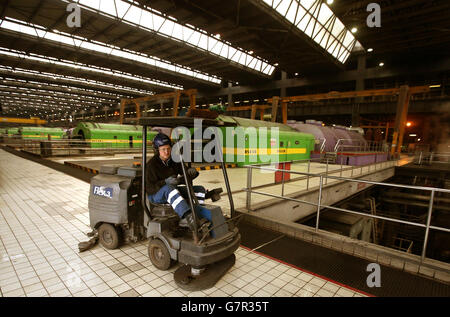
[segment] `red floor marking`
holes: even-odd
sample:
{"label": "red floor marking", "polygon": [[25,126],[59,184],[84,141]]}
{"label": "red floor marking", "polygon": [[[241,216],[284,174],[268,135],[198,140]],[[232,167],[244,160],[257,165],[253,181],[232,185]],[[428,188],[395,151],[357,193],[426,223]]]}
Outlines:
{"label": "red floor marking", "polygon": [[242,245],[239,246],[249,251],[265,257],[280,263],[284,264],[301,271],[310,274],[328,281],[346,288],[364,295],[371,297],[376,297],[376,296],[357,289],[339,282],[333,280],[310,271],[301,268],[292,264],[283,261],[272,257],[263,253],[256,251],[252,251],[252,249]]}

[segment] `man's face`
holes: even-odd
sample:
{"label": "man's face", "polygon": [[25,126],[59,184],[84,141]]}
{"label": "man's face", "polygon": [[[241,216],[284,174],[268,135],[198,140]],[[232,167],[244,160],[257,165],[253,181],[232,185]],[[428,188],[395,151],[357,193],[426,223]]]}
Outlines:
{"label": "man's face", "polygon": [[169,159],[171,155],[171,146],[169,145],[164,145],[159,147],[159,155],[161,159],[165,161]]}

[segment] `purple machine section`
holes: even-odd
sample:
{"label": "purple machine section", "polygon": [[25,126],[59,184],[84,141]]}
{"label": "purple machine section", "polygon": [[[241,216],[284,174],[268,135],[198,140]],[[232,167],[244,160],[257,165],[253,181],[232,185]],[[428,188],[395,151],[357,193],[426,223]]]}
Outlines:
{"label": "purple machine section", "polygon": [[[367,146],[367,142],[364,138],[363,135],[355,131],[345,130],[346,134],[350,137],[351,141],[343,142],[345,145],[339,148],[338,153],[336,160],[336,164],[340,164],[358,166],[366,165],[386,161],[388,158],[388,154],[381,152],[376,152],[372,150],[368,150]],[[344,131],[345,127],[337,127],[336,131],[342,136],[346,135],[340,131]]]}
{"label": "purple machine section", "polygon": [[337,156],[336,161],[337,164],[349,165],[356,166],[360,166],[387,161],[388,159],[388,153],[372,152],[350,153],[352,152],[343,152]]}
{"label": "purple machine section", "polygon": [[363,148],[367,145],[367,141],[362,134],[355,131],[349,130],[348,129],[348,133],[354,141],[355,139],[356,141],[356,143],[362,145],[362,149]]}
{"label": "purple machine section", "polygon": [[323,142],[325,142],[323,149],[324,152],[333,152],[336,142],[337,138],[332,128],[322,126],[322,121],[308,120],[307,119],[306,123],[294,121],[288,121],[287,124],[288,125],[300,132],[309,133],[315,135],[316,143],[314,151],[311,154],[311,158],[320,158],[320,153],[321,147]]}
{"label": "purple machine section", "polygon": [[338,152],[347,151],[357,151],[356,145],[357,147],[359,144],[358,140],[353,140],[352,136],[346,128],[342,126],[335,126],[333,129],[337,137],[337,141],[339,141],[339,145],[337,149],[333,149],[333,151],[337,150]]}
{"label": "purple machine section", "polygon": [[[368,151],[367,153],[367,142],[362,134],[356,131],[348,130],[348,128],[343,126],[326,127],[322,125],[322,121],[310,120],[306,120],[306,123],[289,120],[286,124],[300,132],[309,133],[314,135],[316,140],[315,150],[311,153],[311,159],[320,158],[321,156],[321,152],[334,152],[337,150],[336,163],[337,164],[360,166],[378,162],[386,161],[388,157],[387,153]],[[341,139],[337,148],[336,145],[339,139]],[[321,150],[322,142],[325,142]]]}

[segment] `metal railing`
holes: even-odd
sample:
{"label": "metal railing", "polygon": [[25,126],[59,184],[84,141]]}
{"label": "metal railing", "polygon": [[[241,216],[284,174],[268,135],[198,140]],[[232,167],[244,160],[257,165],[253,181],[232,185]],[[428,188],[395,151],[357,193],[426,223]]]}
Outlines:
{"label": "metal railing", "polygon": [[428,152],[424,152],[420,151],[422,152],[416,152],[414,156],[414,163],[415,163],[419,165],[425,164],[430,165],[433,163],[442,163],[446,164],[450,163],[450,153],[444,153]]}
{"label": "metal railing", "polygon": [[373,151],[374,152],[389,152],[389,145],[383,141],[370,141],[355,139],[338,139],[334,148],[334,152],[336,153],[344,151],[363,152]]}
{"label": "metal railing", "polygon": [[[351,177],[355,176],[362,175],[365,168],[367,173],[374,172],[397,164],[397,160],[390,160],[362,165],[356,166],[347,165],[343,164],[342,160],[340,164],[335,164],[327,157],[325,161],[323,158],[309,158],[311,159],[295,160],[287,161],[276,163],[279,164],[288,163],[292,164],[297,163],[303,163],[307,164],[307,173],[308,175],[291,179],[287,181],[285,179],[285,173],[282,173],[282,178],[281,182],[282,188],[281,192],[284,194],[285,183],[298,181],[306,179],[306,190],[309,190],[310,178],[311,163],[320,163],[325,165],[325,172],[321,173],[322,175],[327,176],[333,174],[339,174],[340,177],[342,177],[343,173],[350,170]],[[277,183],[271,183],[263,185],[259,185],[253,188],[261,188],[273,185]],[[340,166],[340,168],[330,170],[329,166]],[[329,184],[328,183],[328,178],[325,178],[325,185]],[[260,166],[267,165],[265,164],[260,164]],[[257,166],[255,165],[247,165],[250,166]],[[291,173],[295,174],[294,172]],[[251,179],[250,182],[251,185]]]}
{"label": "metal railing", "polygon": [[320,138],[318,139],[319,143],[315,145],[319,145],[320,146],[315,147],[315,151],[317,151],[317,147],[320,153],[323,153],[324,151],[326,140],[326,138]]}
{"label": "metal railing", "polygon": [[[425,228],[425,234],[421,257],[422,262],[425,258],[426,250],[428,239],[430,229],[442,231],[446,232],[450,232],[450,228],[444,228],[431,225],[431,219],[435,194],[437,192],[450,194],[450,190],[440,188],[406,185],[394,184],[357,179],[334,176],[329,175],[328,171],[325,173],[307,173],[275,168],[265,167],[262,165],[247,165],[247,188],[243,189],[247,192],[246,203],[246,209],[251,212],[251,194],[253,193],[283,200],[292,201],[317,207],[316,214],[316,219],[315,230],[317,233],[319,229],[320,211],[322,208],[326,208],[339,211],[346,213],[358,215],[369,218],[389,221],[418,227]],[[328,179],[332,179],[338,181],[361,183],[407,189],[430,191],[430,197],[428,205],[428,211],[426,220],[426,224],[397,219],[388,217],[369,214],[322,204],[322,191]],[[290,197],[284,196],[284,189],[282,189],[282,196],[266,192],[256,191],[252,188],[252,170],[255,169],[306,176],[308,178],[315,177],[319,178],[318,195],[317,203],[310,202]],[[382,163],[394,163],[393,166],[398,165],[398,160],[393,161],[387,161]]]}
{"label": "metal railing", "polygon": [[121,142],[121,140],[111,140],[111,142],[103,143],[101,147],[95,147],[98,143],[98,142],[87,140],[68,139],[52,140],[39,140],[15,138],[4,138],[2,144],[6,145],[35,154],[49,156],[62,156],[81,155],[104,154],[112,154],[121,152],[132,153],[140,153],[141,149],[141,144],[134,144],[131,148],[128,143]]}

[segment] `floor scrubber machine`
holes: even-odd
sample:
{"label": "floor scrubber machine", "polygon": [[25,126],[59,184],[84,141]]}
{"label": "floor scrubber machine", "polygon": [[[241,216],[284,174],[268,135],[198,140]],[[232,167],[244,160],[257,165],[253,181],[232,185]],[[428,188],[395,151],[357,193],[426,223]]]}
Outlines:
{"label": "floor scrubber machine", "polygon": [[[99,241],[105,248],[112,249],[119,247],[122,242],[136,242],[143,239],[148,239],[148,254],[153,265],[160,270],[167,270],[176,262],[183,264],[174,272],[174,279],[177,285],[183,289],[192,291],[211,288],[235,263],[235,251],[240,243],[240,236],[237,226],[232,196],[225,164],[221,162],[231,212],[231,216],[227,221],[222,212],[221,207],[213,204],[204,206],[212,213],[212,222],[198,230],[192,231],[185,227],[180,227],[180,219],[169,204],[159,205],[150,203],[146,196],[147,126],[160,126],[174,128],[180,126],[190,128],[194,127],[194,118],[158,117],[160,118],[140,118],[139,123],[143,128],[142,164],[129,166],[106,165],[101,167],[99,174],[91,179],[89,202],[90,227],[94,230],[87,235]],[[198,202],[193,192],[192,181],[187,174],[185,163],[182,163],[184,184],[187,185],[188,201],[193,211]],[[213,202],[219,199],[222,189],[214,189],[206,194]],[[202,123],[203,127],[216,126],[221,122],[214,120],[206,119]]]}

